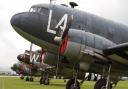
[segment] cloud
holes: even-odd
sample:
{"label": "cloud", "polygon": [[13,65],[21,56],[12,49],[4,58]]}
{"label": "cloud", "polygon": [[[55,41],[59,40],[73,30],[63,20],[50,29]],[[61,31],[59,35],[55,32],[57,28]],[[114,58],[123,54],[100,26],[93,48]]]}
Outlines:
{"label": "cloud", "polygon": [[[0,50],[1,48],[0,53],[0,65],[6,67],[8,67],[12,66],[13,63],[17,62],[17,55],[24,52],[24,50],[29,49],[30,43],[31,42],[29,42],[16,33],[13,29],[10,24],[10,20],[13,14],[14,15],[16,13],[23,11],[28,11],[31,5],[36,2],[36,4],[39,0],[34,0],[34,2],[30,2],[33,0],[23,0],[25,1],[19,0],[21,1],[17,0],[2,0],[4,1],[0,1]],[[35,47],[33,48],[37,48],[39,47]],[[41,1],[43,0],[40,0]]]}

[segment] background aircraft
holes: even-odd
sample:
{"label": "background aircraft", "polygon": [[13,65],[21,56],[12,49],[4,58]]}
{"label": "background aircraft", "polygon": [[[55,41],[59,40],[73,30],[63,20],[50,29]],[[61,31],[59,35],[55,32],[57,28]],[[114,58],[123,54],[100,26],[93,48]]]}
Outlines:
{"label": "background aircraft", "polygon": [[17,63],[13,64],[13,66],[11,68],[12,70],[16,72],[16,73],[20,75],[21,74],[26,75],[27,73],[28,72],[24,71],[23,67],[20,66],[23,64],[19,63]]}
{"label": "background aircraft", "polygon": [[[78,81],[77,80],[77,75],[79,71],[89,72],[94,73],[101,74],[102,78],[95,83],[94,89],[112,89],[112,83],[116,84],[119,80],[120,76],[127,76],[128,74],[128,69],[127,71],[128,63],[127,57],[128,39],[128,27],[124,25],[116,23],[88,13],[86,12],[80,11],[73,8],[78,5],[77,4],[73,2],[69,2],[72,8],[65,6],[67,5],[40,4],[32,6],[28,12],[19,13],[13,16],[11,20],[11,24],[14,29],[23,37],[31,42],[48,50],[48,52],[52,53],[52,55],[59,56],[58,58],[61,62],[66,64],[64,67],[72,68],[72,70],[74,70],[72,74],[73,75],[72,79],[67,82],[66,89],[80,89],[80,86]],[[56,62],[52,60],[47,62],[47,64],[52,65],[48,62],[54,63],[52,62]]]}
{"label": "background aircraft", "polygon": [[28,74],[26,78],[26,81],[31,81],[32,80],[33,82],[33,76],[37,76],[35,75],[41,76],[40,80],[40,84],[43,84],[48,85],[49,84],[49,80],[48,73],[47,74],[46,69],[50,69],[54,68],[50,66],[44,63],[43,63],[42,59],[43,55],[41,50],[31,51],[25,50],[25,52],[24,53],[17,56],[17,58],[20,62],[25,63],[23,64],[28,66]]}
{"label": "background aircraft", "polygon": [[[54,62],[49,61],[52,60],[57,60],[57,56],[54,55],[50,53],[47,53],[46,50],[44,54],[44,50],[42,53],[42,50],[30,51],[25,50],[25,53],[18,55],[17,58],[24,66],[27,65],[28,67],[28,71],[27,69],[28,74],[26,78],[27,82],[29,80],[33,80],[32,75],[33,76],[36,75],[37,75],[37,74],[41,76],[40,80],[40,84],[43,84],[48,85],[50,81],[49,82],[49,78],[53,78],[54,76],[58,75],[59,76],[55,78],[63,79],[61,78],[65,79],[69,79],[72,78],[72,74],[73,70],[63,63],[61,61],[58,63],[59,67],[58,66],[58,71],[57,71],[56,66],[57,66],[57,62],[56,61]],[[82,79],[85,75],[86,74],[82,71],[78,73],[78,79]],[[89,80],[87,81],[91,80],[91,75],[88,76],[90,77],[87,76],[85,77]],[[51,65],[53,66],[50,66],[44,63],[49,63]],[[67,66],[68,67],[65,67],[63,66]],[[30,79],[28,78],[32,78],[32,79]],[[57,73],[56,75],[56,71]]]}

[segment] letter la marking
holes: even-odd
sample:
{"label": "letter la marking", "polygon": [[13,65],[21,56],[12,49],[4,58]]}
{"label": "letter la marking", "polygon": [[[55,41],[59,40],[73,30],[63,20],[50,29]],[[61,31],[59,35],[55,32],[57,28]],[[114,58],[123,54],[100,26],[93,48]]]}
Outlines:
{"label": "letter la marking", "polygon": [[36,62],[37,62],[37,61],[40,56],[41,55],[31,54],[30,57],[30,61],[31,63],[34,62],[32,63]]}
{"label": "letter la marking", "polygon": [[[64,15],[59,22],[55,27],[56,28],[58,28],[60,25],[60,27],[63,31],[63,33],[65,29],[67,24],[68,14],[64,14]],[[52,10],[50,10],[48,22],[47,28],[47,32],[54,34],[56,34],[56,31],[51,29],[50,28],[52,16]]]}

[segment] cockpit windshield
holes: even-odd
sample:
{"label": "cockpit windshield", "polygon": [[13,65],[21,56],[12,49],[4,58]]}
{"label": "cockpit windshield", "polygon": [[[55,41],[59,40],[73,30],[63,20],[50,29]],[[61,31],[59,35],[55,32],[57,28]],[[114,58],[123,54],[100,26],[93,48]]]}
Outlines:
{"label": "cockpit windshield", "polygon": [[41,8],[30,8],[29,12],[40,12]]}
{"label": "cockpit windshield", "polygon": [[43,14],[47,14],[49,11],[50,10],[46,8],[36,7],[31,7],[29,11],[30,12],[37,12]]}

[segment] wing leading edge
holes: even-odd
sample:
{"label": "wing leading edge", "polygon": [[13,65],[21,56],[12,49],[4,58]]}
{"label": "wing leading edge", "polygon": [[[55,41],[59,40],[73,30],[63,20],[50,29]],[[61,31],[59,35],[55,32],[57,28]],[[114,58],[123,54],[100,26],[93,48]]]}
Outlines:
{"label": "wing leading edge", "polygon": [[103,50],[103,54],[108,57],[111,58],[111,59],[124,64],[128,64],[128,43],[122,43],[124,44],[115,45],[117,46],[110,47],[107,49]]}

